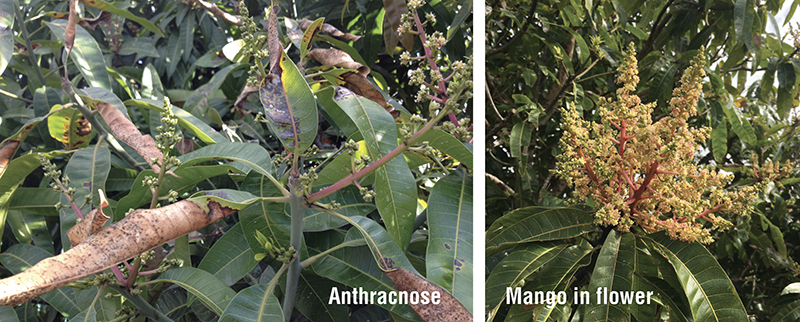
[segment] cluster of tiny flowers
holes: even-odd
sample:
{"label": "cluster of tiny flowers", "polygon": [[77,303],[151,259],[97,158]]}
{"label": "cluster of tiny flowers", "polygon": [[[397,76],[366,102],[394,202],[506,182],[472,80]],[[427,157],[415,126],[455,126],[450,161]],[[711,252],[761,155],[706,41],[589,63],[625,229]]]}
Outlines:
{"label": "cluster of tiny flowers", "polygon": [[562,112],[564,133],[559,143],[563,152],[558,158],[557,169],[553,172],[573,186],[575,199],[598,201],[600,205],[595,217],[595,223],[615,226],[618,231],[627,231],[635,225],[647,232],[665,231],[671,238],[686,241],[712,242],[711,230],[732,228],[732,223],[717,214],[746,215],[753,209],[749,201],[754,198],[758,185],[750,186],[734,191],[724,189],[734,178],[697,165],[694,161],[694,155],[699,148],[696,142],[704,142],[709,136],[710,128],[690,128],[686,120],[697,114],[696,107],[702,92],[705,58],[701,50],[681,79],[681,86],[675,89],[670,104],[672,114],[653,123],[651,115],[656,103],[643,104],[635,92],[639,80],[634,48],[632,43],[624,61],[619,68],[618,87],[615,100],[601,98],[598,107],[601,124],[585,120],[573,104]]}

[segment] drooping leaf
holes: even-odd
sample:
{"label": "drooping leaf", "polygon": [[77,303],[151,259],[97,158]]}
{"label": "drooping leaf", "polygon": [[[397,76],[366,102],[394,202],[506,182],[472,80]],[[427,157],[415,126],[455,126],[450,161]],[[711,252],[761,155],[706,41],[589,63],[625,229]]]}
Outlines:
{"label": "drooping leaf", "polygon": [[[72,61],[74,61],[80,72],[87,81],[90,86],[111,89],[111,81],[102,52],[96,41],[86,30],[82,28],[77,28],[75,38],[74,47],[70,54]],[[64,43],[67,24],[67,20],[56,19],[56,20],[44,22],[59,39]]]}
{"label": "drooping leaf", "polygon": [[270,321],[284,321],[282,309],[277,297],[273,294],[267,294],[267,285],[261,284],[257,284],[240,291],[230,302],[230,303],[219,318],[219,322],[247,322]]}
{"label": "drooping leaf", "polygon": [[426,256],[427,279],[445,289],[452,294],[470,311],[472,307],[473,271],[472,207],[472,179],[465,172],[457,171],[439,180],[432,190],[428,200],[427,216],[429,231],[429,237]]}
{"label": "drooping leaf", "polygon": [[[404,159],[395,157],[384,164],[375,171],[375,191],[377,195],[375,202],[379,212],[390,234],[401,248],[405,249],[409,242],[413,228],[416,211],[416,185],[410,183],[415,181]],[[392,116],[372,101],[355,95],[345,88],[338,88],[334,100],[353,122],[364,139],[372,161],[378,160],[388,154],[398,146],[394,120]]]}
{"label": "drooping leaf", "polygon": [[[631,244],[634,239],[633,234],[627,233],[619,234],[613,229],[607,237],[605,242],[600,250],[589,287],[590,292],[603,288],[609,292],[617,290],[621,294],[631,294],[632,288],[632,277],[636,248]],[[625,303],[621,300],[613,305],[610,300],[603,303],[592,302],[586,309],[593,313],[586,316],[587,321],[623,321],[630,320],[630,308],[638,304],[631,302]]]}
{"label": "drooping leaf", "polygon": [[591,231],[595,229],[593,214],[579,209],[559,207],[555,208],[533,207],[527,207],[514,210],[495,221],[488,229],[486,235],[486,254],[490,255],[505,247],[515,244],[536,241],[544,241],[574,237],[587,231]]}
{"label": "drooping leaf", "polygon": [[796,91],[794,87],[795,81],[796,79],[794,66],[789,63],[780,63],[777,68],[777,78],[779,83],[777,99],[778,115],[782,118],[787,119],[794,105],[794,94]]}
{"label": "drooping leaf", "polygon": [[673,240],[664,234],[653,235],[654,244],[658,249],[669,261],[677,273],[681,284],[689,300],[694,321],[742,321],[747,320],[747,314],[734,286],[723,269],[712,254],[699,243],[689,243]]}
{"label": "drooping leaf", "polygon": [[238,64],[232,64],[220,70],[205,84],[194,90],[184,103],[184,110],[195,116],[202,117],[206,116],[209,108],[209,96],[220,88],[230,73],[239,69],[246,67],[246,65]]}
{"label": "drooping leaf", "polygon": [[172,268],[160,275],[158,279],[152,282],[170,282],[179,285],[197,298],[208,308],[220,315],[222,315],[229,303],[237,294],[223,282],[212,274],[200,269],[191,267]]}
{"label": "drooping leaf", "polygon": [[427,322],[442,322],[446,321],[461,322],[472,322],[473,318],[469,311],[452,295],[440,287],[415,273],[402,269],[393,270],[384,273],[390,278],[397,289],[401,292],[415,292],[419,294],[427,293],[432,294],[438,293],[442,296],[438,303],[425,303],[421,301],[417,303],[411,302],[407,305],[411,306],[420,318]]}

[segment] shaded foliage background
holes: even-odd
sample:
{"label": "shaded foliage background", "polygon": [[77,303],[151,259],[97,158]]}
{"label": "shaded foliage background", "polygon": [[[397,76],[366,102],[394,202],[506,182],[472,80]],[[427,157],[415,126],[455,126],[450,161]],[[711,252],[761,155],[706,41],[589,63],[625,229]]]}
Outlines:
{"label": "shaded foliage background", "polygon": [[[616,71],[626,45],[633,43],[638,52],[640,81],[637,91],[643,102],[658,102],[652,120],[657,120],[669,113],[667,104],[683,72],[699,49],[709,58],[703,96],[698,107],[698,116],[690,120],[694,127],[707,126],[714,128],[710,138],[696,156],[697,163],[736,174],[730,190],[765,179],[766,165],[797,160],[800,149],[797,74],[800,70],[796,29],[789,22],[796,14],[797,2],[774,0],[637,1],[615,0],[604,1],[578,0],[566,1],[534,0],[529,1],[487,1],[486,54],[486,157],[487,229],[512,210],[539,213],[527,207],[562,207],[572,191],[564,181],[552,175],[559,149],[561,108],[573,102],[588,120],[597,121],[596,108],[599,97],[612,97],[616,88]],[[796,293],[777,297],[784,288],[791,289],[798,280],[798,204],[800,173],[795,165],[787,176],[770,183],[755,201],[756,209],[749,217],[737,219],[735,230],[716,234],[717,242],[707,246],[731,280],[750,317],[759,320],[795,320],[797,303]],[[581,233],[594,245],[605,240],[609,230],[597,228],[595,232]],[[487,273],[491,272],[505,255],[501,252],[487,258]],[[594,258],[588,268],[578,272],[575,278],[585,277],[595,264]],[[785,18],[775,19],[782,7]],[[678,286],[675,297],[685,296]],[[563,239],[568,243],[581,244],[573,239]],[[487,303],[488,313],[496,303]]]}

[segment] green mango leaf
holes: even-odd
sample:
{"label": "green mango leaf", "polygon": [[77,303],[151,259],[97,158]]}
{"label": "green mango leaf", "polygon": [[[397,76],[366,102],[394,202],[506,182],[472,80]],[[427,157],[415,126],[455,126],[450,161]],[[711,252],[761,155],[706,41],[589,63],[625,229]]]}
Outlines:
{"label": "green mango leaf", "polygon": [[[756,145],[757,139],[754,130],[749,120],[744,117],[738,107],[734,105],[734,97],[728,94],[728,100],[723,110],[735,134],[744,142],[750,145]],[[712,105],[721,103],[714,100],[710,100]]]}
{"label": "green mango leaf", "polygon": [[117,15],[124,17],[135,22],[139,24],[146,29],[165,38],[167,36],[151,22],[145,18],[137,16],[131,12],[118,8],[113,5],[102,0],[81,0],[80,2],[86,5]]}
{"label": "green mango leaf", "polygon": [[[256,232],[259,232],[272,241],[276,246],[288,249],[290,244],[290,218],[284,211],[284,205],[280,203],[270,202],[261,200],[239,211],[239,216],[243,232],[248,244],[254,253],[260,253],[264,251],[264,247],[256,238]],[[258,197],[274,197],[282,195],[280,191],[264,176],[256,172],[250,172],[240,186],[241,191],[249,192]]]}
{"label": "green mango leaf", "polygon": [[[366,291],[396,291],[391,281],[382,271],[379,265],[374,259],[368,246],[361,247],[345,247],[319,259],[310,266],[313,273],[353,288],[361,288]],[[317,254],[343,242],[343,235],[336,238],[308,238],[307,243],[310,255]],[[414,319],[418,315],[407,305],[378,304],[379,306],[396,313],[408,319]],[[369,229],[383,229],[376,224]],[[333,232],[325,232],[330,236]],[[390,237],[385,236],[392,242]],[[367,222],[371,220],[364,218]]]}
{"label": "green mango leaf", "polygon": [[92,307],[91,307],[82,311],[76,316],[73,318],[68,321],[70,322],[95,322],[97,317],[96,314],[96,310]]}
{"label": "green mango leaf", "polygon": [[349,313],[346,305],[329,304],[331,290],[335,287],[340,290],[346,290],[345,286],[334,282],[328,279],[310,274],[301,274],[298,281],[297,297],[304,299],[296,303],[295,308],[305,316],[310,317],[315,322],[330,322],[347,321]]}
{"label": "green mango leaf", "polygon": [[778,115],[784,119],[788,119],[792,108],[794,105],[794,94],[796,91],[794,87],[796,78],[794,66],[790,63],[786,62],[778,65],[777,70],[777,77],[779,82],[777,102],[778,102]]}
{"label": "green mango leaf", "polygon": [[504,248],[514,244],[536,241],[544,241],[569,238],[578,236],[585,232],[595,230],[593,214],[576,208],[558,207],[554,208],[536,207],[527,207],[514,210],[495,221],[486,232],[486,252],[487,256],[491,255]]}
{"label": "green mango leaf", "polygon": [[246,65],[234,63],[216,72],[209,82],[194,90],[184,103],[183,109],[194,116],[202,117],[206,117],[209,107],[209,96],[220,88],[230,73],[248,66]]}
{"label": "green mango leaf", "polygon": [[466,171],[456,171],[439,180],[433,188],[428,200],[427,216],[429,237],[426,253],[426,279],[440,286],[456,297],[465,307],[468,311],[472,311],[473,259],[473,246],[472,178],[466,175]]}
{"label": "green mango leaf", "polygon": [[219,315],[223,313],[225,309],[234,297],[236,293],[222,281],[210,273],[203,270],[191,267],[170,268],[156,280],[148,283],[167,282],[174,283],[183,288],[202,302],[206,307]]}
{"label": "green mango leaf", "polygon": [[[30,245],[20,244],[16,244],[11,246],[8,250],[0,254],[0,263],[14,274],[17,274],[31,267],[43,259],[53,256],[44,250]],[[75,288],[63,287],[42,295],[39,297],[51,305],[58,311],[67,317],[72,317],[77,315],[83,310],[77,302]]]}
{"label": "green mango leaf", "polygon": [[[76,28],[76,32],[73,49],[70,53],[71,58],[75,63],[75,65],[91,87],[101,87],[107,89],[112,89],[110,76],[106,68],[106,64],[103,54],[94,38],[82,27]],[[44,22],[58,38],[63,43],[65,42],[64,38],[67,26],[67,20],[57,19],[56,20]]]}
{"label": "green mango leaf", "polygon": [[[229,165],[197,166],[190,164],[184,164],[173,171],[179,177],[169,176],[165,176],[160,191],[160,197],[166,196],[170,190],[177,191],[179,195],[188,192],[192,189],[199,183],[213,177],[234,174],[242,174],[241,170]],[[136,178],[130,188],[130,192],[124,197],[119,200],[114,217],[115,221],[123,218],[125,213],[132,209],[136,209],[144,205],[149,205],[152,199],[152,192],[150,188],[143,185],[145,178],[150,177],[156,177],[159,175],[151,170],[143,170]]]}
{"label": "green mango leaf", "polygon": [[[588,290],[592,293],[599,289],[603,288],[609,292],[617,290],[621,294],[632,294],[629,292],[641,290],[633,290],[631,277],[634,269],[636,249],[632,244],[634,239],[633,234],[628,233],[618,234],[614,229],[608,235],[597,259]],[[593,313],[586,316],[587,321],[621,321],[630,320],[630,308],[639,304],[635,302],[623,303],[624,296],[620,295],[620,303],[612,304],[608,301],[604,303],[597,303],[596,299],[585,309]]]}
{"label": "green mango leaf", "polygon": [[725,115],[721,106],[718,102],[712,101],[710,105],[711,109],[710,110],[711,120],[710,125],[712,129],[711,136],[712,149],[715,160],[719,163],[723,163],[727,154],[727,123],[725,120]]}
{"label": "green mango leaf", "polygon": [[529,123],[525,122],[521,122],[514,125],[510,134],[510,138],[509,147],[511,156],[520,160],[520,170],[525,171],[527,163],[527,151],[531,141],[531,128]]}
{"label": "green mango leaf", "polygon": [[64,144],[66,149],[71,150],[89,146],[93,130],[89,122],[76,108],[68,107],[64,108],[60,105],[54,105],[51,110],[52,114],[48,118],[48,126],[51,137]]}
{"label": "green mango leaf", "polygon": [[249,287],[239,292],[230,303],[220,317],[219,322],[247,322],[270,321],[283,321],[284,319],[282,308],[277,298],[274,294],[267,294],[267,285],[260,284]]}
{"label": "green mango leaf", "polygon": [[[210,126],[198,118],[181,108],[172,105],[172,110],[178,121],[179,126],[189,131],[206,144],[223,143],[228,141],[224,136],[220,134]],[[124,106],[139,107],[158,112],[162,111],[161,103],[147,99],[141,100],[128,100],[124,102]]]}
{"label": "green mango leaf", "polygon": [[32,244],[48,252],[49,254],[54,255],[53,242],[47,225],[47,221],[44,216],[26,213],[20,211],[8,209],[8,214],[7,221],[10,225],[10,228],[19,243],[26,244]]}
{"label": "green mango leaf", "polygon": [[653,78],[650,86],[651,90],[649,94],[649,99],[652,101],[658,101],[658,106],[668,106],[669,98],[671,97],[674,86],[674,76],[678,69],[678,64],[671,63],[667,63],[664,69],[658,69]]}
{"label": "green mango leaf", "polygon": [[[38,154],[27,154],[11,161],[7,164],[4,171],[0,173],[0,205],[3,205],[0,208],[0,238],[2,238],[6,220],[6,216],[10,205],[9,201],[17,188],[25,179],[28,175],[42,165],[38,158]],[[48,153],[42,153],[49,158],[66,155],[72,152],[56,151],[52,151]]]}
{"label": "green mango leaf", "polygon": [[128,55],[135,54],[139,57],[160,57],[159,53],[155,46],[156,41],[152,38],[146,37],[135,37],[123,40],[125,41],[120,45],[118,54],[122,56],[123,55]]}
{"label": "green mango leaf", "polygon": [[677,273],[678,277],[691,306],[692,315],[695,321],[747,321],[747,314],[734,286],[716,259],[705,247],[698,243],[689,243],[673,240],[664,234],[652,236],[653,244],[663,256],[667,258]]}
{"label": "green mango leaf", "polygon": [[800,296],[795,294],[791,295],[784,295],[779,297],[771,306],[778,310],[773,317],[771,321],[774,322],[784,322],[797,321],[800,317]]}
{"label": "green mango leaf", "polygon": [[2,74],[9,63],[11,61],[14,48],[13,28],[15,16],[14,9],[14,1],[3,1],[0,5],[0,74]]}
{"label": "green mango leaf", "polygon": [[[91,194],[92,202],[82,207],[80,210],[83,215],[87,214],[94,208],[99,206],[100,200],[98,189],[105,190],[105,182],[111,167],[110,158],[110,152],[108,148],[104,146],[95,145],[76,151],[71,157],[63,172],[70,180],[69,187],[75,188],[74,200],[81,205],[87,196]],[[67,235],[67,231],[77,223],[78,217],[72,207],[62,208],[59,212],[61,233],[64,252],[72,246]],[[60,203],[69,205],[69,201],[66,196],[62,194]]]}
{"label": "green mango leaf", "polygon": [[495,314],[499,308],[505,301],[507,287],[516,287],[524,280],[563,251],[569,245],[547,242],[542,243],[531,243],[516,249],[507,256],[501,260],[499,264],[494,268],[486,279],[486,297],[485,306],[486,310]]}
{"label": "green mango leaf", "polygon": [[673,288],[669,283],[662,279],[655,277],[642,278],[642,283],[655,291],[664,306],[668,307],[670,311],[670,317],[675,319],[676,321],[687,322],[691,320],[686,316],[691,314],[687,300],[681,290]]}
{"label": "green mango leaf", "polygon": [[[348,186],[326,197],[319,200],[319,202],[324,204],[332,201],[336,201],[342,205],[342,208],[338,209],[337,212],[348,217],[359,216],[366,216],[376,208],[373,204],[365,202],[361,196],[357,187],[353,186]],[[303,223],[303,231],[322,231],[337,228],[348,224],[342,220],[322,211],[316,209],[306,208]],[[287,202],[286,206],[286,213],[290,213],[290,206]]]}
{"label": "green mango leaf", "polygon": [[268,125],[271,132],[280,139],[286,149],[298,156],[308,149],[316,138],[318,125],[318,114],[316,102],[313,94],[305,79],[287,55],[283,53],[280,59],[280,75],[271,79],[267,79],[265,84],[259,89],[259,96],[266,115],[269,121]]}
{"label": "green mango leaf", "polygon": [[179,62],[180,62],[184,49],[182,46],[181,33],[173,33],[168,38],[168,42],[164,54],[161,58],[166,62],[167,75],[174,75],[176,71]]}
{"label": "green mango leaf", "polygon": [[[405,249],[410,241],[416,212],[417,192],[415,180],[404,159],[395,157],[387,162],[375,171],[375,191],[377,195],[375,203],[390,234],[401,248]],[[355,123],[365,142],[371,158],[374,162],[398,147],[394,118],[384,109],[376,103],[368,99],[356,95],[345,88],[341,87],[336,89],[337,93],[333,99],[338,105],[351,119]]]}
{"label": "green mango leaf", "polygon": [[240,221],[224,234],[220,239],[216,241],[203,258],[198,266],[198,268],[209,272],[229,286],[234,284],[254,268],[257,262],[254,258],[255,253],[250,248],[244,235]]}
{"label": "green mango leaf", "polygon": [[262,147],[257,144],[224,142],[210,145],[181,156],[179,158],[183,164],[189,163],[192,164],[213,160],[232,160],[243,164],[255,171],[271,178],[273,173],[272,164],[269,153]]}
{"label": "green mango leaf", "polygon": [[427,141],[430,146],[440,151],[458,161],[473,170],[473,158],[472,145],[461,141],[457,139],[445,131],[433,129],[426,132],[416,142],[425,142]]}
{"label": "green mango leaf", "polygon": [[18,322],[20,321],[15,310],[11,307],[3,306],[4,307],[0,307],[0,320],[4,321],[13,322]]}

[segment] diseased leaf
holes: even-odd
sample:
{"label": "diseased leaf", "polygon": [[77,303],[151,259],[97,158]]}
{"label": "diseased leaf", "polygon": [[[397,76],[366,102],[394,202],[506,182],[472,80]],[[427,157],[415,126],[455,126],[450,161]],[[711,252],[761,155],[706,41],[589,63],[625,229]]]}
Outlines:
{"label": "diseased leaf", "polygon": [[51,137],[64,144],[65,149],[70,150],[86,147],[90,144],[92,129],[91,125],[87,119],[75,108],[69,107],[64,108],[60,105],[54,105],[51,111],[52,113],[48,118],[48,126]]}
{"label": "diseased leaf", "polygon": [[268,119],[270,132],[279,137],[285,148],[297,156],[310,147],[317,135],[318,115],[316,103],[313,95],[303,76],[299,72],[293,62],[281,51],[279,75],[265,81],[266,82],[259,90],[261,101]]}
{"label": "diseased leaf", "polygon": [[473,272],[472,203],[472,178],[462,171],[456,171],[438,181],[432,190],[428,200],[427,215],[429,239],[426,254],[427,279],[445,289],[452,294],[470,311],[472,307]]}
{"label": "diseased leaf", "polygon": [[436,304],[432,303],[424,304],[421,301],[419,304],[409,303],[409,304],[424,322],[443,322],[447,321],[460,322],[468,322],[473,321],[472,315],[455,297],[437,285],[414,273],[403,269],[396,269],[385,273],[392,281],[398,291],[416,292],[420,294],[427,291],[429,295],[438,292],[441,296],[440,303]]}
{"label": "diseased leaf", "polygon": [[405,0],[383,0],[385,11],[382,28],[386,50],[389,55],[393,55],[395,51],[395,47],[399,41],[405,49],[409,51],[413,49],[413,37],[409,32],[398,36],[397,31],[401,24],[401,16],[408,13],[407,5]]}
{"label": "diseased leaf", "polygon": [[302,28],[305,30],[302,38],[302,42],[300,47],[301,51],[301,57],[306,57],[311,49],[312,44],[312,40],[317,33],[321,30],[324,21],[324,17],[322,17],[317,19],[310,24],[309,24],[307,28]]}
{"label": "diseased leaf", "polygon": [[[348,33],[344,33],[333,26],[327,23],[323,23],[320,28],[321,28],[319,32],[328,34],[350,41],[356,41],[362,37]],[[307,30],[314,22],[306,19],[299,22],[299,27],[303,30]]]}
{"label": "diseased leaf", "polygon": [[78,245],[91,235],[102,229],[104,225],[109,218],[103,213],[102,209],[108,206],[108,202],[101,190],[100,195],[100,206],[94,209],[84,216],[84,218],[74,226],[68,230],[67,234],[69,237],[72,246]]}

